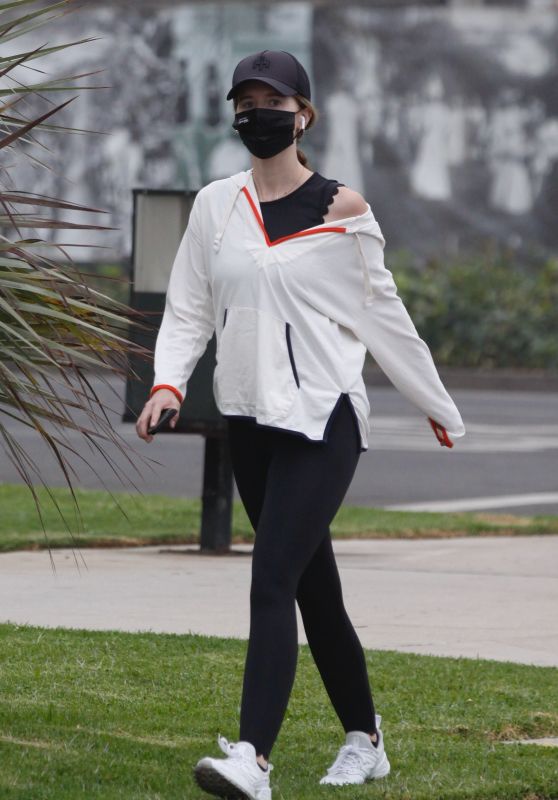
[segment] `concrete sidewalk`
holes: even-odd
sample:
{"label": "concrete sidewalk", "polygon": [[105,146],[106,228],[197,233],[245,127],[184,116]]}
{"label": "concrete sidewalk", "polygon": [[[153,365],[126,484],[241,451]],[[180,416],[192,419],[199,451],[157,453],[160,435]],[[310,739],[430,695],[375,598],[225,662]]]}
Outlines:
{"label": "concrete sidewalk", "polygon": [[[347,609],[364,647],[428,654],[487,658],[558,667],[558,536],[441,539],[437,540],[351,540],[333,541]],[[52,550],[57,574],[52,571],[48,551],[25,551],[0,555],[0,620],[44,626],[206,634],[247,638],[249,630],[249,600],[251,546],[235,545],[233,553],[223,556],[200,555],[194,546],[91,549]],[[297,607],[300,643],[306,643],[301,617]]]}

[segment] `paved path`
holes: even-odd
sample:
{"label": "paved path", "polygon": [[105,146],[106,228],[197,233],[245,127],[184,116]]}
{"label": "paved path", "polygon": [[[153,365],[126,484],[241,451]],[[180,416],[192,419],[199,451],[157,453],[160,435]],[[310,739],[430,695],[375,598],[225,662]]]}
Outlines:
{"label": "paved path", "polygon": [[[513,537],[461,538],[441,540],[357,540],[333,541],[346,605],[364,647],[439,655],[476,657],[558,667],[558,536]],[[56,572],[52,568],[47,550],[0,554],[0,620],[34,625],[203,634],[247,638],[249,630],[249,596],[251,546],[234,545],[233,553],[222,556],[199,555],[195,546],[89,549],[52,551]],[[307,643],[298,607],[299,642]]]}

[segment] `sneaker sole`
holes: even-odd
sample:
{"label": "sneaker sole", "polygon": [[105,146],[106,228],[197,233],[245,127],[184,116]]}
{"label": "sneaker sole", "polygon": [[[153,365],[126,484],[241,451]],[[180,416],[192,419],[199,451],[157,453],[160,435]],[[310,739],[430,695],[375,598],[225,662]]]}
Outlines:
{"label": "sneaker sole", "polygon": [[194,767],[193,772],[194,777],[200,788],[216,796],[230,800],[252,800],[251,796],[244,791],[209,764],[202,764]]}

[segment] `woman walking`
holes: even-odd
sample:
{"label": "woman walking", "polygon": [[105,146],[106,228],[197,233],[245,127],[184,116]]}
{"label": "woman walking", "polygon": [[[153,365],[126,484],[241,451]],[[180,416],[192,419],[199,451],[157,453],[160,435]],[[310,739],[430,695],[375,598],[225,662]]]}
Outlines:
{"label": "woman walking", "polygon": [[319,784],[358,784],[387,775],[390,768],[372,696],[363,649],[345,608],[329,527],[350,485],[361,453],[368,449],[369,405],[362,375],[367,348],[395,386],[422,411],[442,445],[453,446],[448,434],[460,438],[466,432],[458,410],[441,382],[427,345],[418,335],[383,261],[384,238],[370,207],[359,193],[310,169],[296,143],[316,120],[308,75],[298,60],[288,52],[265,50],[242,59],[235,68],[227,99],[234,100],[234,127],[252,157],[252,168],[205,185],[197,194],[171,272],[164,314],[155,348],[155,383],[137,424],[138,436],[151,442],[147,427],[156,423],[164,408],[181,408],[190,375],[215,330],[217,348],[213,387],[217,407],[227,420],[232,466],[238,490],[255,532],[250,593],[250,629],[243,682],[238,742],[217,736],[224,757],[203,757],[193,769],[198,784],[208,793],[222,797],[271,800],[269,755],[281,727],[295,676],[298,648],[296,609],[298,603],[308,643],[330,699],[345,732],[345,741]]}

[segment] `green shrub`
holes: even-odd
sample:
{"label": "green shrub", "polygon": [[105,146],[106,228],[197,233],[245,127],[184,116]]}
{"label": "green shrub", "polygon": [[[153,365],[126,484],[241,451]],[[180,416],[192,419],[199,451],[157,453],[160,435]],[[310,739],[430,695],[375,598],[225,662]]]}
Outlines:
{"label": "green shrub", "polygon": [[488,252],[458,257],[431,258],[420,268],[410,262],[409,254],[399,253],[389,266],[393,273],[402,299],[420,334],[427,342],[437,365],[484,368],[511,367],[558,369],[558,257],[525,266],[507,253]]}

